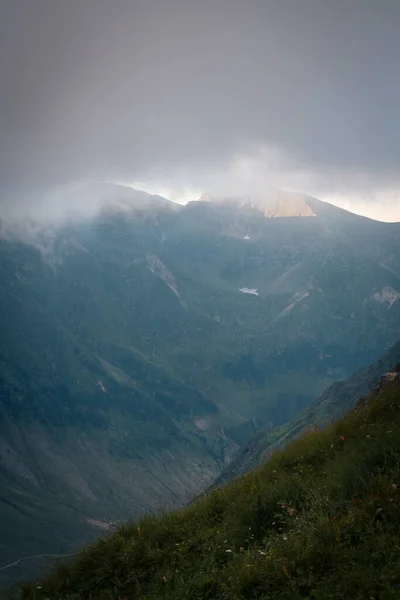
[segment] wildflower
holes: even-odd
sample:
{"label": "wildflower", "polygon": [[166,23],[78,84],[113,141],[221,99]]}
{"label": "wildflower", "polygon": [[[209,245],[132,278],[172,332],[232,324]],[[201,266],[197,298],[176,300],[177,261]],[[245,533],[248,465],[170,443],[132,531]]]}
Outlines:
{"label": "wildflower", "polygon": [[343,435],[342,435],[338,438],[342,441],[344,441],[344,439],[345,439]]}
{"label": "wildflower", "polygon": [[232,553],[232,550],[230,549],[228,549],[224,552],[228,553]]}
{"label": "wildflower", "polygon": [[282,569],[287,578],[290,578],[290,576],[287,568],[285,564],[283,564],[282,567]]}
{"label": "wildflower", "polygon": [[397,489],[397,485],[394,483],[392,483],[392,489],[396,490]]}
{"label": "wildflower", "polygon": [[259,549],[259,554],[265,556],[266,554],[266,553],[260,550]]}
{"label": "wildflower", "polygon": [[164,577],[162,579],[164,583],[167,583],[167,579],[166,576],[162,576]]}

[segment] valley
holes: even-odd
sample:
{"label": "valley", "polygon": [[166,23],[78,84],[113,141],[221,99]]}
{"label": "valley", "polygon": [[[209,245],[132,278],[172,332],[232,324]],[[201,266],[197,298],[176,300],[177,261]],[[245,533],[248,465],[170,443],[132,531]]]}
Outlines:
{"label": "valley", "polygon": [[[264,437],[296,418],[330,386],[377,360],[400,339],[400,225],[380,223],[352,214],[309,197],[273,200],[273,209],[232,199],[195,201],[180,207],[167,200],[116,187],[107,189],[109,201],[94,218],[71,221],[54,228],[29,234],[9,232],[3,223],[0,245],[0,304],[1,324],[0,357],[0,561],[1,565],[31,554],[68,553],[104,532],[98,523],[113,523],[187,503],[224,474],[253,440]],[[14,578],[31,576],[28,566],[24,571],[6,572]],[[31,567],[37,572],[46,565]]]}

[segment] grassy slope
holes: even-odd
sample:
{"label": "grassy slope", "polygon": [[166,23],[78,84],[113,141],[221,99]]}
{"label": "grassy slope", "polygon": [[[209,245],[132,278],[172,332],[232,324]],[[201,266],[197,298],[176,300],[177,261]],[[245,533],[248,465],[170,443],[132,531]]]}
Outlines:
{"label": "grassy slope", "polygon": [[83,551],[70,566],[61,566],[41,584],[27,585],[22,592],[22,600],[92,598],[97,600],[130,598],[184,600],[206,599],[233,600],[244,598],[275,599],[317,598],[321,600],[330,599],[398,598],[400,589],[400,381],[385,386],[365,403],[361,403],[346,417],[322,431],[309,433],[277,454],[263,467],[199,500],[184,510],[126,525],[108,539],[100,541]]}
{"label": "grassy slope", "polygon": [[321,427],[332,422],[346,414],[356,403],[361,396],[369,393],[379,382],[382,375],[395,369],[400,360],[400,342],[398,342],[375,363],[361,369],[347,380],[334,383],[329,387],[313,402],[304,408],[295,419],[279,427],[275,427],[269,431],[258,434],[234,457],[232,461],[217,479],[216,484],[220,485],[248,472],[265,461],[267,456],[287,445],[293,439],[304,431],[308,427]]}

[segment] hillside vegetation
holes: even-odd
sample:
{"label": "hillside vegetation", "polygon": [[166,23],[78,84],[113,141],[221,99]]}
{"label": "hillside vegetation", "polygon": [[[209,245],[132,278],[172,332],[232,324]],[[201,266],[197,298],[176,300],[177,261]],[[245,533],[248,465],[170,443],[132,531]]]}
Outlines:
{"label": "hillside vegetation", "polygon": [[[121,186],[106,186],[110,201],[93,219],[67,221],[58,227],[0,234],[0,446],[0,564],[11,563],[23,556],[73,552],[81,545],[94,540],[111,523],[135,519],[151,510],[179,508],[209,485],[253,438],[288,423],[335,381],[342,380],[375,359],[400,338],[400,225],[374,222],[307,197],[307,217],[266,218],[263,210],[238,202],[192,202],[183,207]],[[12,583],[41,575],[47,564],[39,559],[2,575]],[[258,290],[258,296],[240,292],[245,288]],[[92,188],[94,198],[104,192]]]}
{"label": "hillside vegetation", "polygon": [[149,517],[122,527],[113,535],[83,550],[70,565],[61,565],[44,581],[25,586],[21,592],[21,600],[142,599],[197,600],[280,599],[315,598],[319,600],[338,599],[390,599],[400,597],[400,382],[396,380],[383,386],[367,399],[363,398],[346,417],[323,430],[309,432],[281,452],[277,452],[267,464],[236,481],[200,499],[185,509],[161,516]]}
{"label": "hillside vegetation", "polygon": [[302,434],[306,428],[317,426],[321,428],[344,416],[348,411],[354,407],[360,397],[369,394],[379,382],[382,376],[386,373],[393,370],[395,365],[400,364],[400,340],[377,361],[371,365],[362,368],[347,380],[336,382],[325,390],[316,400],[305,407],[295,419],[279,427],[255,435],[246,447],[235,455],[232,461],[215,481],[214,485],[220,485],[248,472],[266,461],[267,457],[288,444],[291,440]]}

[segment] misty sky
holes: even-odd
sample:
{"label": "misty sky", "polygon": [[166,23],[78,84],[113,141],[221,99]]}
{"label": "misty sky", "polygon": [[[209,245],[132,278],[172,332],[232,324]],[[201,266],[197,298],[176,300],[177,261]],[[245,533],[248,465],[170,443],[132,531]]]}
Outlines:
{"label": "misty sky", "polygon": [[0,0],[0,199],[4,213],[15,203],[28,208],[62,186],[83,180],[105,180],[137,184],[182,200],[210,189],[261,193],[271,185],[309,192],[375,218],[400,221],[400,0]]}

